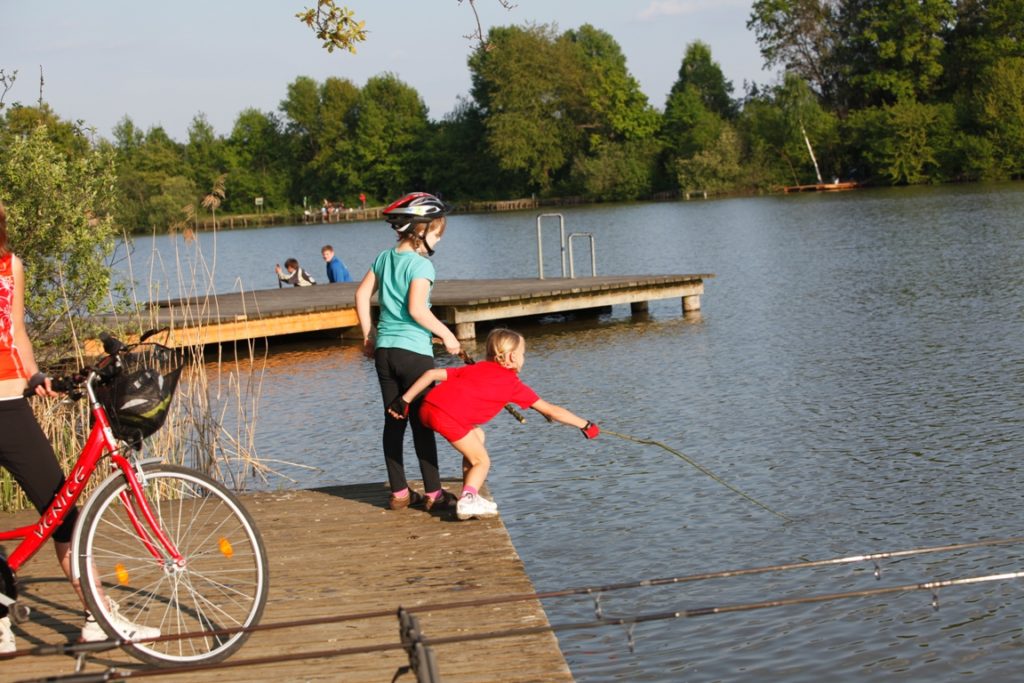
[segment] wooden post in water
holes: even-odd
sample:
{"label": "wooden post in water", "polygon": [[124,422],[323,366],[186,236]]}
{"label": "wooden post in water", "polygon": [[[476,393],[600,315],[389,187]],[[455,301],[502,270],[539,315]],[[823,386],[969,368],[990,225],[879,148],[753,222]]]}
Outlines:
{"label": "wooden post in water", "polygon": [[635,315],[640,314],[646,314],[649,310],[649,301],[638,301],[630,303],[631,314]]}
{"label": "wooden post in water", "polygon": [[455,328],[454,333],[457,339],[462,340],[476,339],[475,322],[460,322],[455,324]]}
{"label": "wooden post in water", "polygon": [[682,297],[682,305],[684,313],[690,312],[699,311],[701,307],[699,295],[690,295]]}

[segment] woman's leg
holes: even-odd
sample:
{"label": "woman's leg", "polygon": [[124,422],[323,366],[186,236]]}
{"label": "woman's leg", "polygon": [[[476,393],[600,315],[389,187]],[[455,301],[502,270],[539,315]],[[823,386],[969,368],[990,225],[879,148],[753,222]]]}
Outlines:
{"label": "woman's leg", "polygon": [[400,491],[408,487],[404,467],[403,444],[407,421],[391,417],[387,412],[386,408],[402,391],[392,358],[394,349],[378,348],[375,352],[375,366],[380,386],[384,408],[384,423],[382,437],[382,442],[389,484],[392,491]]}
{"label": "woman's leg", "polygon": [[[441,489],[435,432],[421,423],[419,411],[422,400],[422,395],[410,404],[408,422],[412,430],[414,446],[418,460],[425,492],[433,492]],[[400,389],[396,396],[407,390],[425,372],[434,368],[434,360],[432,356],[427,356],[402,349],[391,349],[393,364]]]}
{"label": "woman's leg", "polygon": [[[39,514],[43,514],[64,483],[64,476],[52,447],[39,425],[27,401],[22,399],[0,401],[0,433],[4,434],[0,442],[0,464],[9,471],[22,488]],[[71,582],[70,542],[77,514],[77,508],[72,508],[59,528],[55,530],[53,535],[58,561],[65,574]],[[72,582],[78,596],[82,597],[79,587]]]}

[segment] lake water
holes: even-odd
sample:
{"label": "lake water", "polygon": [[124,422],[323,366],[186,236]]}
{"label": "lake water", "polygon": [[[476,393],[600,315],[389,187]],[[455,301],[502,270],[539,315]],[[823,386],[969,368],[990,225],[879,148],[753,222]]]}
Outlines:
{"label": "lake water", "polygon": [[[502,413],[486,429],[494,463],[489,482],[510,533],[538,591],[1022,535],[1024,504],[1019,458],[1024,432],[1024,186],[1016,185],[886,190],[563,209],[568,231],[594,233],[598,274],[709,273],[701,315],[683,317],[679,301],[653,302],[648,317],[632,320],[627,306],[602,317],[517,326],[529,338],[524,378],[542,396],[620,433],[656,439],[681,451],[793,520],[785,522],[748,502],[660,448],[606,436],[589,443],[577,431],[532,419],[522,426]],[[644,623],[630,634],[622,626],[561,633],[560,644],[578,682],[646,681],[1019,680],[1024,646],[1024,582],[1011,580],[943,589],[935,611],[926,591]],[[255,439],[261,456],[315,468],[274,465],[290,479],[272,478],[268,487],[310,486],[383,480],[379,396],[372,367],[351,341],[271,342]],[[1024,569],[1020,545],[884,561],[879,582],[870,563],[618,592],[601,600],[603,614],[615,617],[856,590]],[[383,222],[260,229],[200,236],[215,290],[276,287],[272,265],[292,255],[321,277],[320,245],[331,242],[356,278],[394,237]],[[439,278],[532,277],[537,275],[535,213],[455,216],[435,258]],[[142,274],[154,248],[166,265],[155,268],[162,292],[176,292],[175,263],[194,263],[194,244],[163,237],[137,240],[133,267]],[[552,624],[593,620],[594,602],[574,597],[545,603]],[[546,230],[546,274],[559,274],[556,230]],[[442,475],[457,477],[460,459],[441,441]],[[577,241],[577,274],[590,272],[586,244]]]}

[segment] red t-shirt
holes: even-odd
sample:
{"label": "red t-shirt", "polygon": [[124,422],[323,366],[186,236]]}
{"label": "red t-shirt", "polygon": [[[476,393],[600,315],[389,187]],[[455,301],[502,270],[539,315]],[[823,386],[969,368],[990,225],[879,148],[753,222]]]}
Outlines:
{"label": "red t-shirt", "polygon": [[518,373],[491,361],[482,361],[472,365],[446,369],[447,380],[436,385],[426,396],[424,401],[443,411],[453,418],[468,425],[482,425],[490,420],[508,403],[515,403],[525,410],[538,401],[539,397],[532,389],[520,380]]}

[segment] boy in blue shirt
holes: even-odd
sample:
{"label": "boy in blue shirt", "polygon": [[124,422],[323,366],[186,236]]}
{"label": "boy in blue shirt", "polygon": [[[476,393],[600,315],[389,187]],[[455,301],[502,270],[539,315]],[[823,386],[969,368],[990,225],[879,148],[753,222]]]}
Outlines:
{"label": "boy in blue shirt", "polygon": [[351,277],[347,269],[341,260],[336,255],[331,245],[326,245],[322,247],[322,255],[326,265],[327,275],[329,283],[342,282],[347,282],[351,281]]}

